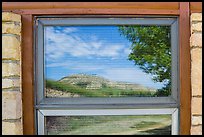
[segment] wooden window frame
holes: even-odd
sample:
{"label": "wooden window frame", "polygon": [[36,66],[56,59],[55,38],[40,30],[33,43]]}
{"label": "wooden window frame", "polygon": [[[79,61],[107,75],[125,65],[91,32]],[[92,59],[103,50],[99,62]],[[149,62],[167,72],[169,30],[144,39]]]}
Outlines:
{"label": "wooden window frame", "polygon": [[23,2],[20,4],[17,2],[3,2],[2,7],[3,11],[12,12],[22,15],[22,53],[22,89],[23,111],[23,134],[32,135],[36,133],[34,108],[34,58],[33,54],[34,49],[33,26],[34,16],[39,15],[102,15],[100,16],[107,15],[131,15],[142,16],[149,15],[147,16],[156,15],[175,15],[179,17],[179,72],[180,108],[180,115],[179,113],[180,121],[180,135],[190,135],[191,119],[191,94],[190,59],[190,41],[189,43],[190,35],[190,13],[195,12],[202,12],[202,2],[156,2],[158,3],[152,2],[92,2],[53,2],[49,3],[29,2]]}

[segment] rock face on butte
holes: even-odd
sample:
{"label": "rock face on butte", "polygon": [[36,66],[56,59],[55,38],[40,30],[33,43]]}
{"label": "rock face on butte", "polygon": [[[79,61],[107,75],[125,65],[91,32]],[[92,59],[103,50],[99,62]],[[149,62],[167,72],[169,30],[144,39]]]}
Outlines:
{"label": "rock face on butte", "polygon": [[120,89],[135,90],[153,91],[157,91],[154,89],[148,88],[141,85],[132,83],[124,82],[120,82],[108,80],[102,77],[95,75],[79,74],[75,74],[70,76],[64,77],[58,81],[70,84],[75,85],[88,89],[100,89],[104,87],[108,87]]}

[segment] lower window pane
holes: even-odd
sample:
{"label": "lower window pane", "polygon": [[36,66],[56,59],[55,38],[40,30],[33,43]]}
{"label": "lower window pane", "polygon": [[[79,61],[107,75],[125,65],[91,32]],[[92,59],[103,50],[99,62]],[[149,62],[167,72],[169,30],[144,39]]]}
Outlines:
{"label": "lower window pane", "polygon": [[170,135],[171,133],[171,115],[152,115],[130,116],[126,116],[122,115],[124,116],[47,116],[45,117],[46,123],[46,134],[51,135]]}

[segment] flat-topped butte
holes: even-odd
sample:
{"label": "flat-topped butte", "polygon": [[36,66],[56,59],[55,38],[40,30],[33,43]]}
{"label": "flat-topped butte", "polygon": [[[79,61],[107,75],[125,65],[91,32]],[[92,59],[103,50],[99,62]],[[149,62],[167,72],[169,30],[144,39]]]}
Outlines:
{"label": "flat-topped butte", "polygon": [[70,84],[75,85],[79,85],[77,86],[83,87],[87,89],[100,89],[104,87],[116,88],[119,89],[136,90],[149,91],[156,92],[156,89],[146,87],[139,84],[125,82],[121,82],[113,81],[106,79],[100,76],[95,75],[81,74],[73,74],[75,75],[66,76],[59,80],[61,82]]}

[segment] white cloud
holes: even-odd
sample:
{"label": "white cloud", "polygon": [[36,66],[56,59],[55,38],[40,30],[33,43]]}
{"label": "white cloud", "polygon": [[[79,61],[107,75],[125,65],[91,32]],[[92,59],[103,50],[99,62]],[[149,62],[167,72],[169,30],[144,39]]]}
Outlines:
{"label": "white cloud", "polygon": [[64,28],[60,33],[58,29],[58,31],[52,27],[46,27],[45,32],[46,30],[45,36],[46,58],[53,60],[59,59],[65,55],[68,54],[75,57],[87,57],[91,56],[100,57],[108,57],[115,58],[119,56],[122,51],[123,51],[125,46],[118,43],[114,44],[109,44],[109,45],[95,36],[90,36],[90,39],[86,40],[84,40],[80,37],[70,33],[79,31],[75,28]]}
{"label": "white cloud", "polygon": [[121,45],[113,45],[109,46],[105,46],[102,50],[99,51],[98,55],[104,57],[102,56],[111,57],[115,57],[119,56],[121,52],[119,51],[124,47]]}
{"label": "white cloud", "polygon": [[68,27],[70,28],[65,27],[62,31],[65,33],[70,33],[78,31],[77,30],[77,29],[73,27]]}

